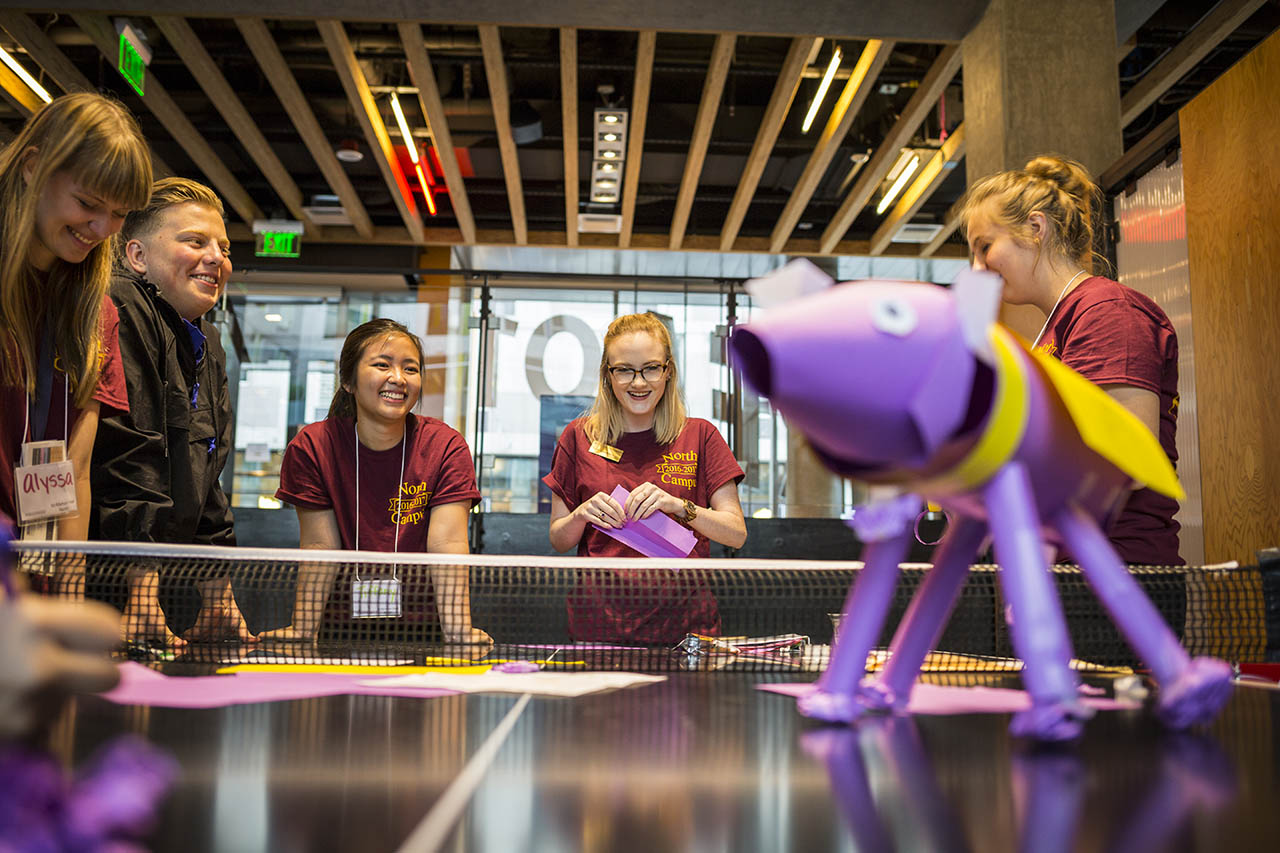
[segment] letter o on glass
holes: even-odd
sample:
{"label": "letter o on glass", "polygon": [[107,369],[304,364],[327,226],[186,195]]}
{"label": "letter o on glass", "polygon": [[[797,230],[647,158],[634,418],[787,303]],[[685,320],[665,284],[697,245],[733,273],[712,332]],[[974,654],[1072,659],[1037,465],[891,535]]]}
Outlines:
{"label": "letter o on glass", "polygon": [[525,367],[527,381],[534,396],[539,397],[556,394],[546,380],[544,366],[545,350],[550,339],[561,332],[566,332],[574,336],[580,344],[583,360],[582,374],[574,388],[566,393],[573,395],[595,395],[597,380],[595,368],[601,358],[601,343],[596,334],[587,323],[579,318],[566,315],[556,315],[544,321],[533,331],[526,350]]}

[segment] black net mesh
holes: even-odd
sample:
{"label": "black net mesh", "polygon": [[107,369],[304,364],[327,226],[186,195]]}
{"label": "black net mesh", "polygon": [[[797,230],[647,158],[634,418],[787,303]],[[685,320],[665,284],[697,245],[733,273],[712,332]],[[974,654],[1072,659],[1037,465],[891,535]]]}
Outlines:
{"label": "black net mesh", "polygon": [[[86,596],[111,603],[125,613],[128,640],[120,655],[206,665],[250,662],[422,665],[451,661],[524,659],[572,669],[818,671],[825,667],[844,599],[860,568],[860,563],[763,560],[687,560],[674,562],[482,555],[462,556],[385,554],[82,543],[67,551],[54,543],[15,543],[16,565],[33,591],[67,597]],[[1267,658],[1265,587],[1259,567],[1232,568],[1134,568],[1133,575],[1189,651],[1238,662]],[[1017,671],[996,566],[975,565],[927,670],[935,672]],[[1076,568],[1053,568],[1079,669],[1142,668]],[[904,563],[881,643],[885,648],[929,566]],[[882,649],[868,660],[872,669],[885,659]],[[184,637],[186,644],[174,644],[167,632]]]}

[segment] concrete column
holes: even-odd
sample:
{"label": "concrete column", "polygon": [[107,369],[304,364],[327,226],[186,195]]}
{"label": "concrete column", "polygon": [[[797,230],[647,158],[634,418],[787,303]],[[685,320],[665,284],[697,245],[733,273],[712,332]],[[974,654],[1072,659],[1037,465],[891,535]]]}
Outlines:
{"label": "concrete column", "polygon": [[[991,0],[983,17],[962,42],[966,146],[966,174],[969,185],[994,172],[1023,166],[1031,157],[1044,153],[1056,153],[1078,160],[1097,176],[1123,154],[1117,61],[1115,0]],[[1029,339],[1035,336],[1045,315],[1034,306],[1005,306],[1002,318]]]}
{"label": "concrete column", "polygon": [[[787,438],[787,463],[784,501],[787,517],[833,517],[838,515],[841,507],[842,481],[825,468],[799,432],[788,425]],[[833,278],[837,278],[836,259],[832,257],[818,257],[808,259]]]}

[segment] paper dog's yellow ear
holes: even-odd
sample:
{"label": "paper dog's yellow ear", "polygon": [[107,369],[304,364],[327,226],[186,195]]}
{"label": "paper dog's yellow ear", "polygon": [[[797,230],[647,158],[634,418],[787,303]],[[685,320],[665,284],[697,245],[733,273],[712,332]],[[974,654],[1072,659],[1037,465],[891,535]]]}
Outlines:
{"label": "paper dog's yellow ear", "polygon": [[1065,405],[1082,439],[1088,447],[1138,482],[1161,494],[1180,500],[1186,497],[1174,469],[1157,439],[1138,418],[1114,400],[1103,390],[1051,356],[1040,352],[1033,352],[1034,358]]}

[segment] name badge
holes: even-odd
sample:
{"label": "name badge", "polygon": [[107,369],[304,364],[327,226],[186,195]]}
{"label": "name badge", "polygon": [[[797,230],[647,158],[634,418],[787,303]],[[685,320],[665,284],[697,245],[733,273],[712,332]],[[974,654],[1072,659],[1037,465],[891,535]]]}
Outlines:
{"label": "name badge", "polygon": [[619,462],[624,452],[615,447],[603,443],[599,441],[593,441],[589,448],[589,452],[607,459],[614,462]]}
{"label": "name badge", "polygon": [[26,442],[22,447],[22,464],[15,467],[14,476],[16,502],[19,523],[23,526],[60,518],[75,517],[78,513],[78,506],[73,463],[66,458],[65,442],[60,441]]}
{"label": "name badge", "polygon": [[382,618],[395,618],[401,616],[401,593],[399,580],[395,578],[380,578],[382,579],[356,580],[352,582],[352,617],[359,619]]}

